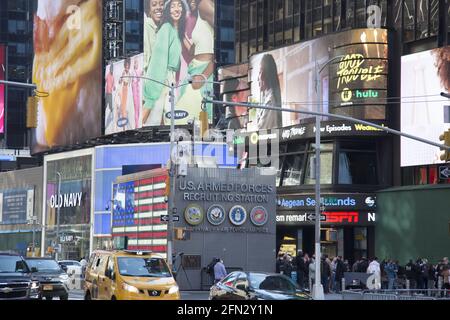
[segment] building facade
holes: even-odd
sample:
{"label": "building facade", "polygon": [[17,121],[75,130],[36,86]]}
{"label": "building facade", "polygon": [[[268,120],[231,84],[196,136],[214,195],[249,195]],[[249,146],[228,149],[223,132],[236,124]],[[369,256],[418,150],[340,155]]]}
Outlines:
{"label": "building facade", "polygon": [[[405,98],[401,67],[405,55],[448,46],[449,14],[448,1],[302,1],[236,0],[235,47],[237,65],[221,68],[224,100],[262,102],[261,67],[265,55],[271,55],[276,64],[283,108],[301,110],[320,110],[366,120],[401,130],[406,108],[413,103]],[[404,166],[405,151],[404,140],[371,128],[323,118],[322,125],[321,165],[322,215],[322,251],[331,256],[341,255],[352,262],[361,257],[373,257],[386,220],[396,221],[390,212],[379,209],[376,192],[385,188],[419,181],[423,184],[446,184],[448,179],[438,179],[439,161],[419,166]],[[288,117],[282,115],[279,124],[262,133],[258,117],[237,108],[226,113],[228,117],[241,119],[240,124],[248,133],[246,138],[235,138],[234,144],[246,144],[243,152],[250,153],[251,145],[271,144],[278,144],[279,165],[278,170],[277,251],[294,253],[300,249],[311,254],[314,250],[314,229],[309,214],[313,212],[314,188],[314,123],[308,116]],[[318,94],[314,87],[315,62],[322,66],[330,59],[340,54],[360,54],[364,59],[360,65],[370,76],[376,76],[377,64],[385,60],[378,81],[351,81],[342,76],[347,71],[342,69],[348,59],[355,61],[357,56],[341,58],[339,62],[329,64],[320,76],[322,95]],[[347,43],[344,35],[352,32],[360,34]],[[239,86],[228,85],[226,80],[241,82]],[[269,165],[255,159],[253,165]],[[354,68],[352,74],[358,74],[362,69]],[[325,48],[319,47],[320,41],[326,41]],[[424,131],[409,132],[420,136]],[[258,130],[260,134],[252,136],[251,132]],[[434,60],[429,59],[430,67],[434,65]],[[438,135],[431,140],[439,142]],[[440,92],[433,92],[436,99]]]}

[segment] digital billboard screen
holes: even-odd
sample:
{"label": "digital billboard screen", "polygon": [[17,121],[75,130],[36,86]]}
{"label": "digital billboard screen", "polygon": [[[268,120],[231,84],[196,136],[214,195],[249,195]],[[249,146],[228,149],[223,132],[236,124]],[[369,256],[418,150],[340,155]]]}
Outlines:
{"label": "digital billboard screen", "polygon": [[[440,92],[450,92],[450,46],[408,55],[402,57],[401,86],[402,103],[401,108],[401,131],[438,143],[443,143],[439,139],[440,135],[450,128],[450,100],[440,97]],[[444,162],[440,160],[441,150],[437,147],[401,137],[401,167],[435,164]]]}
{"label": "digital billboard screen", "polygon": [[142,107],[143,103],[142,96],[142,84],[143,80],[139,77],[143,77],[143,53],[111,64],[106,67],[105,74],[105,134],[110,134],[122,131],[140,128],[142,127],[142,116],[143,112]]}
{"label": "digital billboard screen", "polygon": [[[224,67],[219,69],[218,74],[218,78],[221,84],[220,90],[223,102],[233,102],[231,103],[247,102],[250,95],[250,89],[248,81],[248,70],[249,66],[247,62],[243,64]],[[227,129],[233,129],[235,130],[245,128],[248,121],[248,108],[240,106],[227,106],[226,111],[224,127]]]}
{"label": "digital billboard screen", "polygon": [[[5,127],[4,129],[5,121],[5,86],[2,84],[0,84],[0,135],[4,134],[5,132]],[[0,80],[5,80],[6,78],[6,48],[5,46],[0,44]]]}
{"label": "digital billboard screen", "polygon": [[[319,111],[340,114],[362,119],[375,120],[384,120],[387,94],[388,64],[388,47],[387,30],[379,29],[357,29],[326,36],[313,40],[254,55],[250,59],[249,80],[251,84],[251,95],[248,101],[269,106],[282,106],[289,109],[308,111]],[[249,113],[248,131],[253,131],[290,126],[298,124],[311,116],[302,114],[253,109]],[[319,95],[316,91],[316,65],[321,67],[334,57],[338,58],[320,73],[320,79],[322,90],[322,106],[318,107]]]}
{"label": "digital billboard screen", "polygon": [[[143,80],[143,126],[158,126],[170,124],[170,114],[169,89],[167,85],[174,84],[177,88],[175,94],[175,124],[184,125],[199,117],[202,110],[202,100],[209,92],[213,93],[213,77],[215,68],[214,55],[214,27],[215,5],[213,0],[184,1],[180,0],[144,0],[144,76],[152,80]],[[213,109],[212,103],[205,106],[210,122],[212,121]]]}
{"label": "digital billboard screen", "polygon": [[37,86],[39,96],[37,129],[33,129],[32,153],[42,152],[55,147],[69,145],[82,142],[101,134],[102,100],[102,0],[79,0],[67,1],[59,0],[51,1],[37,0],[37,9],[34,16],[34,46],[33,81]]}

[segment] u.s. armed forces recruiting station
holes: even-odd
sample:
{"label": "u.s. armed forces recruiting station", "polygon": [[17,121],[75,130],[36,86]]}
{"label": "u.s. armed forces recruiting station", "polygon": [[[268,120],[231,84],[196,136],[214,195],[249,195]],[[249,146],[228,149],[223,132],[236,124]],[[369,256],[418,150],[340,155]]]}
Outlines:
{"label": "u.s. armed forces recruiting station", "polygon": [[178,185],[179,190],[183,192],[183,200],[188,201],[228,202],[243,203],[256,203],[260,204],[269,202],[269,194],[274,193],[274,187],[270,185],[260,184],[219,183],[209,182],[180,181]]}

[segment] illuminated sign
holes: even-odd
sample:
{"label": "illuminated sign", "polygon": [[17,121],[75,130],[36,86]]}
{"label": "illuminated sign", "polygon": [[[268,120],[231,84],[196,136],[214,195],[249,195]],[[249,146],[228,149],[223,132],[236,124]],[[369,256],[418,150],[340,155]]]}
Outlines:
{"label": "illuminated sign", "polygon": [[323,213],[326,217],[326,221],[330,223],[342,223],[346,222],[351,223],[358,223],[359,219],[359,215],[358,212],[325,212]]}
{"label": "illuminated sign", "polygon": [[347,85],[356,81],[360,79],[361,81],[366,82],[374,81],[380,78],[384,71],[384,67],[382,65],[372,66],[364,66],[366,60],[362,54],[352,54],[344,57],[339,64],[339,67],[337,73],[338,78],[337,87],[338,90],[342,84]]}
{"label": "illuminated sign", "polygon": [[[373,194],[324,194],[321,200],[321,205],[325,206],[325,208],[333,208],[332,211],[345,210],[349,211],[358,210],[373,210],[376,206],[376,196]],[[314,208],[316,204],[315,197],[314,195],[298,195],[296,196],[291,196],[279,197],[277,200],[278,211],[305,210],[310,210]]]}
{"label": "illuminated sign", "polygon": [[[321,223],[325,225],[343,225],[366,226],[374,225],[376,222],[376,212],[356,211],[327,211],[321,213]],[[306,226],[315,224],[315,215],[314,211],[301,212],[293,211],[283,212],[277,213],[276,219],[277,225],[304,225]]]}

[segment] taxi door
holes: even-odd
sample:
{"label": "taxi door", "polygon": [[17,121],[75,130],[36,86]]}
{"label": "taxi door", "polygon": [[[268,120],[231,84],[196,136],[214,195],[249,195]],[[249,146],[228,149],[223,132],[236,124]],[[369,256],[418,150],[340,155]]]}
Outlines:
{"label": "taxi door", "polygon": [[114,278],[115,278],[114,271],[114,257],[110,256],[106,265],[106,269],[104,273],[104,277],[101,284],[103,291],[103,295],[102,299],[109,300],[111,300],[114,294],[115,283]]}
{"label": "taxi door", "polygon": [[97,299],[102,300],[104,300],[108,299],[107,294],[108,290],[107,285],[108,287],[108,279],[105,274],[107,265],[109,265],[107,263],[109,260],[109,256],[103,256],[97,270],[98,271],[97,284],[97,292],[98,294]]}

